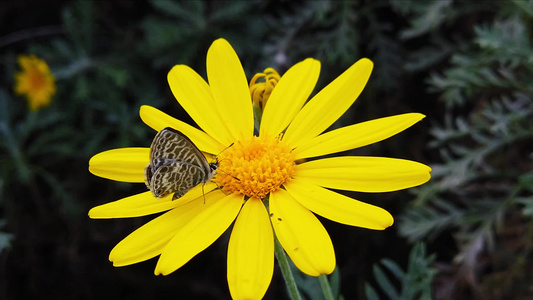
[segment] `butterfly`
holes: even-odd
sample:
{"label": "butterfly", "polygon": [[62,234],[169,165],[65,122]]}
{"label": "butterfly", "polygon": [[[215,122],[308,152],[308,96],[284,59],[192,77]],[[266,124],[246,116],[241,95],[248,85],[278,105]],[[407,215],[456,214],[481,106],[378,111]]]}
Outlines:
{"label": "butterfly", "polygon": [[199,184],[204,184],[210,181],[215,174],[218,167],[218,160],[214,163],[208,163],[206,158],[202,153],[190,139],[182,133],[170,127],[166,127],[156,134],[150,148],[149,163],[145,169],[145,181],[146,185],[152,192],[155,197],[161,198],[169,194],[174,193],[173,200],[180,198],[191,189]]}

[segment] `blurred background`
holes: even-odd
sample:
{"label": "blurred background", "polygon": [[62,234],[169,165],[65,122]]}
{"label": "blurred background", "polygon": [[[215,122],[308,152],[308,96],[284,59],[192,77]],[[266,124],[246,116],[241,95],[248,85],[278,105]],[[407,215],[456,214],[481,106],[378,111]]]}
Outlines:
{"label": "blurred background", "polygon": [[[411,111],[426,114],[425,120],[391,139],[344,154],[398,157],[418,161],[432,166],[432,180],[419,188],[380,194],[344,193],[352,197],[385,208],[395,217],[395,224],[384,232],[348,227],[321,218],[334,243],[338,266],[330,280],[335,294],[344,299],[533,299],[533,120],[533,1],[475,1],[453,0],[415,1],[114,1],[64,0],[36,1],[2,1],[0,5],[0,299],[153,299],[167,297],[178,299],[229,299],[225,270],[228,233],[180,269],[166,277],[153,275],[156,259],[117,269],[108,261],[109,251],[125,236],[154,217],[90,221],[86,213],[92,207],[147,190],[144,185],[113,182],[88,173],[88,160],[96,153],[117,147],[148,147],[155,133],[141,122],[138,113],[140,105],[152,105],[183,121],[193,123],[171,94],[165,76],[174,64],[188,64],[205,78],[205,58],[208,47],[217,37],[227,38],[239,55],[249,79],[269,66],[283,73],[288,67],[310,56],[322,61],[322,71],[315,93],[363,56],[374,60],[375,68],[369,82],[359,99],[333,128]],[[56,81],[39,107],[32,107],[32,96],[23,93],[14,78],[25,70],[20,58],[31,55],[43,60],[36,65],[48,66]],[[277,265],[266,299],[287,299],[286,288]],[[316,279],[297,275],[305,299],[322,299]]]}

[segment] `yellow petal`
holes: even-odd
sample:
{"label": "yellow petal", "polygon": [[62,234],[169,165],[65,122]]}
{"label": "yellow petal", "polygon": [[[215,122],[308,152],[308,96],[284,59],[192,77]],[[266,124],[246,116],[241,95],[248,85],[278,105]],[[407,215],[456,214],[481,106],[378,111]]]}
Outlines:
{"label": "yellow petal", "polygon": [[172,68],[168,75],[168,81],[173,94],[180,104],[197,124],[208,134],[222,144],[228,147],[234,140],[223,121],[217,108],[209,86],[202,77],[189,67],[184,65],[177,65]]}
{"label": "yellow petal", "polygon": [[352,104],[357,98],[365,86],[368,80],[374,64],[370,60],[363,58],[354,64],[311,99],[296,116],[285,132],[284,139],[291,146],[296,147],[321,133],[337,120]]}
{"label": "yellow petal", "polygon": [[225,39],[216,39],[208,50],[206,64],[209,83],[215,102],[216,108],[219,110],[224,122],[236,141],[246,137],[252,136],[254,127],[252,103],[246,76],[238,57],[231,45]]}
{"label": "yellow petal", "polygon": [[375,206],[356,200],[307,182],[302,179],[293,179],[288,184],[284,185],[287,191],[303,206],[317,214],[323,217],[342,224],[378,230],[383,230],[393,224],[393,218],[389,212],[379,207]]}
{"label": "yellow petal", "polygon": [[[118,244],[114,248],[111,252],[109,258],[113,263],[114,266],[122,266],[137,263],[154,257],[160,254],[171,239],[175,236],[178,231],[192,220],[204,210],[203,198],[199,198],[195,201],[189,202],[170,211],[156,218],[138,229],[129,235]],[[224,197],[223,193],[219,193],[218,197]],[[211,203],[213,196],[210,196]]]}
{"label": "yellow petal", "polygon": [[201,151],[215,155],[221,152],[226,147],[204,132],[193,127],[188,124],[178,120],[159,110],[151,106],[143,105],[140,109],[140,116],[143,122],[157,131],[161,131],[164,127],[170,127],[179,131],[188,137]]}
{"label": "yellow petal", "polygon": [[196,206],[192,209],[199,209],[199,212],[185,224],[182,225],[164,249],[159,259],[155,270],[155,274],[167,275],[173,272],[182,266],[198,253],[202,251],[214,242],[231,224],[235,219],[243,203],[243,196],[231,194],[221,199],[220,193],[211,193],[206,195],[205,204],[201,198],[191,202]]}
{"label": "yellow petal", "polygon": [[317,276],[321,274],[330,274],[335,269],[335,256],[333,246],[330,238],[327,232],[315,215],[296,201],[289,193],[281,189],[270,194],[269,204],[271,221],[276,235],[280,243],[296,266],[304,273],[313,276]]}
{"label": "yellow petal", "polygon": [[298,148],[294,149],[295,160],[325,155],[357,148],[381,141],[394,135],[408,128],[425,117],[424,115],[417,113],[408,113],[399,115],[377,119],[344,127],[334,130],[328,132],[311,139],[306,142],[301,144]]}
{"label": "yellow petal", "polygon": [[143,216],[165,211],[179,206],[198,198],[211,191],[217,187],[215,183],[210,182],[205,185],[199,185],[191,190],[183,196],[176,200],[172,200],[172,194],[159,199],[153,196],[152,192],[149,191],[128,197],[92,208],[89,212],[89,217],[95,219],[123,218]]}
{"label": "yellow petal", "polygon": [[367,192],[386,192],[399,190],[423,184],[429,180],[431,168],[423,164],[414,161],[399,159],[380,157],[350,157],[338,157],[322,159],[307,162],[296,166],[295,178],[301,178],[317,185],[329,188],[354,191]]}
{"label": "yellow petal", "polygon": [[268,100],[261,119],[261,133],[265,132],[270,134],[270,136],[276,136],[283,131],[292,120],[301,108],[313,90],[319,77],[320,69],[320,61],[309,58],[292,67],[283,75],[270,96]]}
{"label": "yellow petal", "polygon": [[244,205],[234,225],[230,239],[228,249],[228,253],[227,274],[229,287],[232,299],[261,299],[266,292],[272,278],[274,267],[274,242],[273,235],[268,213],[261,200],[254,198],[250,198]]}
{"label": "yellow petal", "polygon": [[89,160],[89,171],[93,174],[97,176],[117,181],[137,183],[136,182],[145,182],[144,171],[149,162],[149,148],[120,148],[102,152],[95,155]]}

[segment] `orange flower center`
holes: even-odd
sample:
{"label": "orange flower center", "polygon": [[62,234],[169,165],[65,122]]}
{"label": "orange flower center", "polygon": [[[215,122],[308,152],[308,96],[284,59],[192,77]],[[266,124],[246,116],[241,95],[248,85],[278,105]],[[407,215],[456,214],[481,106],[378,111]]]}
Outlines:
{"label": "orange flower center", "polygon": [[219,162],[219,167],[215,181],[222,189],[226,193],[239,193],[247,196],[262,199],[266,197],[268,193],[278,190],[281,185],[289,181],[294,171],[295,164],[291,150],[279,137],[273,138],[265,136],[253,136],[251,138],[239,141],[226,150],[221,153],[218,158]]}
{"label": "orange flower center", "polygon": [[31,89],[34,90],[41,90],[45,85],[46,78],[45,77],[36,67],[35,69],[29,70],[28,73],[29,84]]}

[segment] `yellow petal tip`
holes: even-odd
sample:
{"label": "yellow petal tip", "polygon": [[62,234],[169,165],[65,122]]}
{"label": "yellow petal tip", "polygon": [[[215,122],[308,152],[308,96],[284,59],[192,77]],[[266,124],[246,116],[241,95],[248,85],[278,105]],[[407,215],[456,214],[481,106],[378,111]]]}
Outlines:
{"label": "yellow petal tip", "polygon": [[356,63],[364,64],[368,65],[371,68],[373,68],[373,61],[367,58],[362,58]]}
{"label": "yellow petal tip", "polygon": [[213,43],[213,44],[218,43],[224,43],[229,45],[229,43],[226,39],[222,38],[220,38],[216,39]]}

